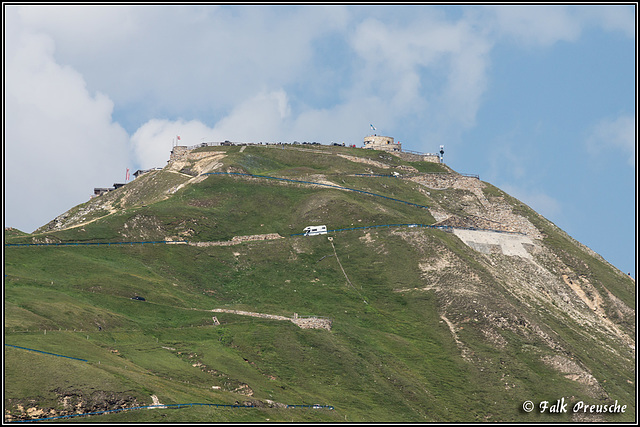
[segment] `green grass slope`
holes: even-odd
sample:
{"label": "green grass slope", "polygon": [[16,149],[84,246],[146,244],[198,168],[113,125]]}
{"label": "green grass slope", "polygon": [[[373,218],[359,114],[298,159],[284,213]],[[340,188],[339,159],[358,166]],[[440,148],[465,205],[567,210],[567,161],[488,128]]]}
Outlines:
{"label": "green grass slope", "polygon": [[[151,405],[155,396],[161,404],[202,403],[248,405],[240,408],[201,406],[136,410],[71,419],[78,422],[287,422],[458,422],[463,421],[560,422],[581,420],[571,412],[556,414],[522,411],[523,402],[561,399],[599,405],[617,400],[627,406],[625,413],[580,415],[596,421],[635,421],[635,354],[603,325],[634,337],[635,325],[628,312],[634,309],[635,285],[600,258],[591,256],[548,222],[513,199],[508,202],[546,234],[535,260],[550,272],[554,269],[585,278],[604,299],[602,306],[613,323],[593,321],[588,307],[558,298],[522,300],[513,283],[525,286],[537,270],[526,261],[478,253],[449,232],[425,228],[371,228],[309,237],[291,236],[310,224],[325,224],[331,229],[405,223],[435,224],[429,210],[357,192],[256,178],[214,175],[185,186],[168,196],[145,198],[142,194],[164,194],[148,178],[132,194],[122,191],[119,197],[131,203],[82,226],[25,235],[5,231],[5,242],[106,242],[177,239],[199,242],[225,242],[236,236],[277,233],[285,238],[223,246],[163,245],[25,246],[5,248],[4,343],[86,360],[82,361],[5,346],[5,420],[38,418]],[[435,201],[414,182],[395,178],[367,178],[353,175],[366,172],[382,173],[409,164],[385,153],[322,147],[327,153],[260,147],[226,148],[220,171],[235,171],[305,180],[317,175],[334,184],[428,206]],[[290,321],[213,310],[238,310],[291,318],[311,316],[331,319],[331,329],[302,329]],[[341,157],[337,154],[386,162],[387,168]],[[330,408],[289,407],[285,405],[322,405]],[[509,197],[490,187],[491,197]]]}

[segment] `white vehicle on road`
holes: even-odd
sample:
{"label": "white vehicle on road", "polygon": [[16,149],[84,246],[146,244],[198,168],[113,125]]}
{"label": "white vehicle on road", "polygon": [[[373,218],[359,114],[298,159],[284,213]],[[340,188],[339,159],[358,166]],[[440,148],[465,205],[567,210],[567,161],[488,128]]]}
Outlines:
{"label": "white vehicle on road", "polygon": [[311,236],[316,235],[327,234],[327,229],[326,225],[322,225],[318,226],[311,226],[305,227],[303,231],[305,236]]}

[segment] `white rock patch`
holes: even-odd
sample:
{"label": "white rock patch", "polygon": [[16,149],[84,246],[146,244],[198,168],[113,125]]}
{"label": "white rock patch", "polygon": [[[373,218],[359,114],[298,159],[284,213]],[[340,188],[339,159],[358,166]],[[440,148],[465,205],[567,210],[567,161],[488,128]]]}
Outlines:
{"label": "white rock patch", "polygon": [[502,254],[510,256],[519,256],[523,258],[533,259],[531,255],[525,248],[523,244],[535,245],[533,241],[530,237],[523,235],[504,233],[499,233],[490,231],[474,230],[454,229],[453,233],[463,241],[463,242],[477,251],[488,254],[495,253],[492,249],[499,248]]}

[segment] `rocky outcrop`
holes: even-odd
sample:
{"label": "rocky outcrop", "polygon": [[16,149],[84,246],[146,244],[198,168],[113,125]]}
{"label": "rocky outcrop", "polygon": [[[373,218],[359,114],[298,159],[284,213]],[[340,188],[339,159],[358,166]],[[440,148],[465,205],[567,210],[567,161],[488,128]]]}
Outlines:
{"label": "rocky outcrop", "polygon": [[86,414],[110,410],[133,408],[139,406],[136,398],[125,393],[111,392],[107,391],[97,390],[89,394],[79,390],[64,390],[60,388],[53,390],[58,396],[58,407],[39,407],[29,402],[12,402],[9,398],[8,404],[5,408],[4,422],[8,422],[25,421],[46,418],[63,417],[65,416]]}
{"label": "rocky outcrop", "polygon": [[[521,233],[540,240],[543,236],[528,219],[513,212],[513,208],[503,197],[495,196],[488,197],[483,190],[488,186],[476,177],[466,176],[452,173],[450,174],[425,174],[408,178],[432,190],[462,190],[454,195],[443,195],[429,209],[433,216],[439,222],[435,225],[445,225],[455,227],[469,227]],[[433,198],[432,192],[426,191],[426,194]]]}

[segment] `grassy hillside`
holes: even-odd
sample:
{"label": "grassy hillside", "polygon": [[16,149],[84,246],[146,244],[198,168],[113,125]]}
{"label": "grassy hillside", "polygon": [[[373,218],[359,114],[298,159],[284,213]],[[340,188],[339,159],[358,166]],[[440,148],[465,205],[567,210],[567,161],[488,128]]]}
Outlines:
{"label": "grassy hillside", "polygon": [[[593,257],[524,205],[489,186],[486,193],[507,201],[546,235],[531,253],[548,278],[535,285],[542,271],[528,260],[479,253],[447,231],[424,228],[371,228],[310,237],[291,236],[311,224],[325,224],[331,229],[405,223],[436,224],[429,210],[357,192],[256,178],[212,175],[167,193],[157,187],[172,188],[161,176],[182,176],[164,169],[111,197],[121,205],[112,213],[80,226],[28,235],[5,231],[5,242],[106,242],[177,239],[199,242],[229,241],[235,236],[277,233],[285,238],[223,246],[163,245],[29,246],[5,247],[5,343],[85,360],[81,361],[5,346],[5,406],[15,418],[33,418],[153,404],[153,395],[163,404],[202,403],[253,405],[246,408],[191,407],[128,411],[73,420],[104,422],[257,422],[268,421],[327,422],[394,422],[475,421],[558,422],[577,420],[574,414],[525,413],[522,402],[564,399],[599,404],[617,400],[628,407],[624,414],[592,414],[594,421],[633,421],[635,417],[635,355],[622,340],[635,334],[635,284],[597,257]],[[429,206],[464,190],[427,192],[418,183],[398,178],[365,178],[354,174],[383,173],[412,165],[386,153],[322,146],[329,154],[261,147],[208,147],[209,151],[225,154],[218,169],[307,180],[313,177],[342,186]],[[561,273],[589,284],[604,299],[599,306],[613,322],[603,324],[563,283]],[[332,319],[331,329],[303,329],[289,321],[210,311],[216,308],[290,317],[314,316]],[[181,163],[183,173],[203,166],[194,160]],[[538,285],[540,297],[518,292]],[[417,174],[442,165],[416,165]],[[288,408],[284,405],[317,405],[332,408]],[[336,154],[382,162],[379,166]],[[619,336],[610,336],[608,328],[618,328]]]}

